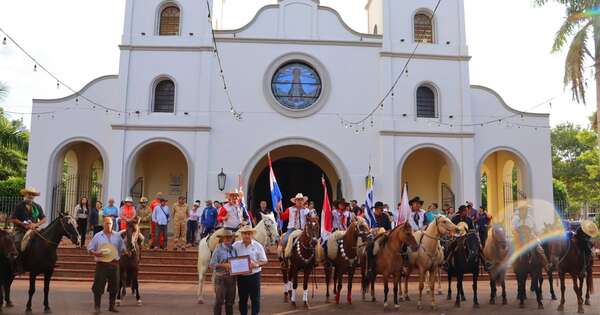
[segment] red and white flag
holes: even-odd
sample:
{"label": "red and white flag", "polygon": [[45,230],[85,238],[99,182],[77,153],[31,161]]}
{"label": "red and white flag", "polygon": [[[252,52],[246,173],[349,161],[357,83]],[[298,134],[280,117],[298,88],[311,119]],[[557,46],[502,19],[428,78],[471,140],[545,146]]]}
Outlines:
{"label": "red and white flag", "polygon": [[327,237],[333,230],[332,214],[332,210],[330,205],[326,183],[324,177],[322,177],[322,182],[324,194],[324,198],[323,203],[321,217],[321,236],[323,239],[327,239]]}

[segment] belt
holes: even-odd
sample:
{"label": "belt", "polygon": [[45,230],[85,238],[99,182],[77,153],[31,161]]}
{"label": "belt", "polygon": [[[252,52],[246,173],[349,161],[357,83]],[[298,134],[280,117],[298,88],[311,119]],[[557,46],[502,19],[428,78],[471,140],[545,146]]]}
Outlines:
{"label": "belt", "polygon": [[95,262],[99,265],[104,265],[113,266],[115,267],[119,265],[119,261],[118,260],[114,260],[110,262],[100,262],[102,261]]}

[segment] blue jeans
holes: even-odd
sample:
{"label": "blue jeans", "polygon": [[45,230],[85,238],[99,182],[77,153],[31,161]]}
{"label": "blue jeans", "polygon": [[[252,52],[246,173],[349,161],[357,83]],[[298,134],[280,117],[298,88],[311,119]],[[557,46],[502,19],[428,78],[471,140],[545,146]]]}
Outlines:
{"label": "blue jeans", "polygon": [[288,229],[284,236],[283,243],[284,248],[287,244],[290,234],[296,230],[297,229],[292,228],[290,229]]}

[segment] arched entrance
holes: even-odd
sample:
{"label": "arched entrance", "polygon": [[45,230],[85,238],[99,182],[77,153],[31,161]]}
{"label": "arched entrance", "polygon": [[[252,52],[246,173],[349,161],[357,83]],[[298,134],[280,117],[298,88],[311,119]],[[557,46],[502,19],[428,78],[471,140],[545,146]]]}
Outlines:
{"label": "arched entrance", "polygon": [[527,168],[526,164],[521,157],[512,151],[499,149],[494,151],[487,155],[481,163],[479,172],[480,176],[480,188],[481,204],[487,207],[488,211],[494,218],[494,222],[501,224],[508,225],[511,221],[513,214],[517,202],[528,198],[527,175]]}
{"label": "arched entrance", "polygon": [[[319,212],[322,207],[324,197],[321,179],[324,175],[330,200],[341,197],[341,180],[334,167],[327,157],[316,149],[301,145],[287,145],[271,151],[271,156],[276,177],[283,196],[283,204],[284,208],[291,205],[290,199],[298,192],[308,196],[310,200],[315,202],[315,207]],[[267,200],[268,206],[272,208],[270,189],[268,161],[266,156],[261,158],[252,171],[249,179],[248,202],[252,210],[258,209],[260,201]]]}
{"label": "arched entrance", "polygon": [[418,196],[425,202],[424,206],[426,207],[433,203],[437,203],[440,208],[456,207],[456,200],[455,191],[456,187],[455,178],[454,164],[449,156],[437,148],[425,147],[416,150],[409,154],[405,160],[401,171],[402,185],[406,184],[408,189],[408,193],[410,197]]}
{"label": "arched entrance", "polygon": [[75,206],[83,196],[88,197],[91,206],[93,206],[97,200],[103,200],[103,186],[105,175],[105,169],[104,160],[101,153],[95,145],[85,141],[74,141],[67,144],[60,149],[54,160],[52,183],[52,192],[51,217],[54,218],[61,210],[73,214]]}
{"label": "arched entrance", "polygon": [[140,197],[144,196],[152,199],[158,192],[162,192],[165,197],[171,201],[176,201],[179,196],[183,196],[187,198],[188,190],[188,175],[189,171],[188,160],[182,151],[173,144],[162,141],[157,141],[145,145],[138,150],[133,156],[131,166],[130,187],[127,194],[134,198],[135,203],[139,202]]}

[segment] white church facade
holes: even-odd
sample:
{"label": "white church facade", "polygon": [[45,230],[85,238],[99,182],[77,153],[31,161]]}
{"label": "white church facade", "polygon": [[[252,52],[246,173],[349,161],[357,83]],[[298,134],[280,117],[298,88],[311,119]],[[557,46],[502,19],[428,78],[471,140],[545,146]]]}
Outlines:
{"label": "white church facade", "polygon": [[[354,32],[333,9],[321,6],[318,0],[280,0],[259,10],[247,26],[232,30],[213,30],[229,94],[225,92],[213,43],[213,35],[205,0],[127,0],[118,74],[96,78],[76,94],[59,99],[33,101],[33,112],[58,111],[52,119],[32,119],[27,184],[43,192],[38,200],[48,213],[71,207],[82,194],[105,202],[110,197],[120,200],[130,195],[137,198],[163,192],[174,202],[180,194],[192,200],[222,199],[224,190],[238,189],[240,178],[251,208],[261,200],[270,200],[267,155],[270,151],[284,200],[301,191],[315,201],[319,209],[322,198],[321,176],[325,177],[331,197],[364,200],[366,175],[374,176],[374,198],[394,206],[400,199],[405,182],[411,195],[442,206],[457,206],[466,200],[486,205],[499,221],[508,222],[515,201],[553,202],[549,120],[548,114],[520,112],[508,106],[492,88],[470,85],[468,48],[466,43],[463,0],[443,0],[435,12],[436,0],[370,0],[365,9],[368,16],[369,33]],[[350,128],[339,119],[361,120],[382,100],[401,72],[398,84],[371,118]],[[235,111],[243,116],[238,121],[230,112],[229,95]],[[402,69],[420,41],[406,70]]]}

